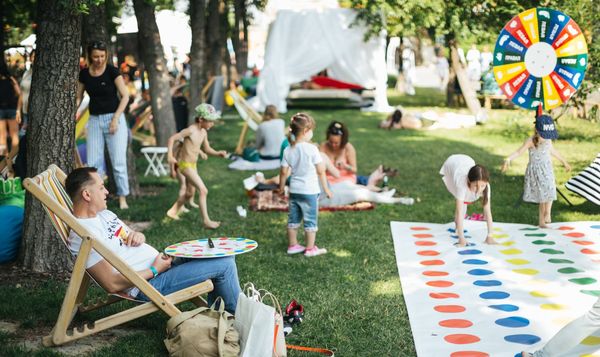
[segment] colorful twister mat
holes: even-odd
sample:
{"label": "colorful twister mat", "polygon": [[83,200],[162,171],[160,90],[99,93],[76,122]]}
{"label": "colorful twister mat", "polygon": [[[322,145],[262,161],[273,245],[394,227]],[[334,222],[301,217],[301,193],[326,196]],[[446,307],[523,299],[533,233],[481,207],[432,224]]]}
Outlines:
{"label": "colorful twister mat", "polygon": [[[600,295],[600,222],[575,222],[550,224],[553,229],[540,229],[534,226],[520,224],[494,223],[494,236],[500,244],[492,246],[482,243],[487,233],[485,222],[465,221],[466,239],[475,246],[457,248],[452,245],[457,239],[453,229],[454,223],[446,224],[390,222],[399,274],[418,357],[449,356],[456,357],[513,356],[522,350],[531,351],[538,349],[564,325],[588,311]],[[582,341],[570,356],[590,356],[600,349],[600,331]]]}
{"label": "colorful twister mat", "polygon": [[566,102],[576,91],[583,79],[588,59],[586,39],[575,21],[560,11],[541,7],[527,10],[517,15],[504,26],[497,40],[494,52],[493,71],[498,84],[506,96],[516,104],[527,109],[535,109],[541,103],[546,111],[556,107]]}
{"label": "colorful twister mat", "polygon": [[249,252],[255,249],[258,245],[256,241],[250,239],[239,237],[220,237],[214,238],[205,238],[178,243],[169,246],[164,250],[165,254],[175,257],[194,258],[214,258],[235,255]]}

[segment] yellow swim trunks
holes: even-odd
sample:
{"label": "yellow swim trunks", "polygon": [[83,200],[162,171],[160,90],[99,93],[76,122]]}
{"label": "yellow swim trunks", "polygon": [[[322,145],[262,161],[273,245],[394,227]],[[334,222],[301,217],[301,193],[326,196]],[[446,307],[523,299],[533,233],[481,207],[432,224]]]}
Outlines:
{"label": "yellow swim trunks", "polygon": [[187,168],[191,168],[195,170],[197,169],[197,163],[193,162],[190,162],[180,161],[176,164],[178,164],[178,169],[182,171],[186,169]]}

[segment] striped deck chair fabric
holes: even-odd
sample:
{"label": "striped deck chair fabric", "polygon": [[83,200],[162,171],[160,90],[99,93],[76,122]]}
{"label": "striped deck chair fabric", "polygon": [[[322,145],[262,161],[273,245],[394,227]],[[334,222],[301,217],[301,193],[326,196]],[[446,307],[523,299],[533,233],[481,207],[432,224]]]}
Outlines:
{"label": "striped deck chair fabric", "polygon": [[577,175],[568,180],[565,184],[566,188],[571,191],[600,206],[600,152],[594,161],[590,165]]}

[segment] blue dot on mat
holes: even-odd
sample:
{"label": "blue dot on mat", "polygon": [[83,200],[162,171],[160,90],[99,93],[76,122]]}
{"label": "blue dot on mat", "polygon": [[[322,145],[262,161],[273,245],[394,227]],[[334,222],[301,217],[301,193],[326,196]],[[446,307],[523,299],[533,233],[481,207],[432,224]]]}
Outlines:
{"label": "blue dot on mat", "polygon": [[479,250],[475,249],[466,249],[468,250],[463,250],[458,252],[458,254],[463,255],[474,255],[483,253]]}
{"label": "blue dot on mat", "polygon": [[508,342],[516,343],[521,344],[528,345],[532,345],[540,341],[542,339],[541,338],[535,335],[525,334],[518,334],[514,335],[509,335],[504,337],[504,339]]}
{"label": "blue dot on mat", "polygon": [[482,286],[486,287],[493,286],[499,286],[503,284],[500,281],[496,280],[476,280],[476,281],[472,283],[477,286]]}
{"label": "blue dot on mat", "polygon": [[515,328],[524,327],[529,325],[529,320],[525,318],[517,316],[512,316],[510,317],[496,320],[495,322],[496,324],[501,326]]}
{"label": "blue dot on mat", "polygon": [[499,291],[490,291],[482,293],[479,296],[484,299],[505,299],[509,297],[511,295],[510,294],[505,292]]}
{"label": "blue dot on mat", "polygon": [[600,225],[594,225],[590,226],[590,228],[595,229],[600,229]]}
{"label": "blue dot on mat", "polygon": [[519,307],[514,305],[508,304],[499,304],[497,305],[489,305],[490,308],[502,311],[511,312],[519,310]]}
{"label": "blue dot on mat", "polygon": [[483,265],[488,264],[488,262],[483,260],[475,259],[466,259],[468,260],[464,260],[462,263],[466,264],[477,265]]}
{"label": "blue dot on mat", "polygon": [[468,274],[473,275],[488,275],[493,274],[493,271],[482,269],[473,269],[469,271],[468,270]]}
{"label": "blue dot on mat", "polygon": [[[448,228],[448,232],[454,233],[456,232],[455,228]],[[469,231],[465,229],[464,228],[464,233],[466,233]]]}
{"label": "blue dot on mat", "polygon": [[[454,234],[453,235],[452,233],[451,238],[458,239],[458,235]],[[465,236],[463,237],[468,239],[473,237],[466,235],[465,235]]]}

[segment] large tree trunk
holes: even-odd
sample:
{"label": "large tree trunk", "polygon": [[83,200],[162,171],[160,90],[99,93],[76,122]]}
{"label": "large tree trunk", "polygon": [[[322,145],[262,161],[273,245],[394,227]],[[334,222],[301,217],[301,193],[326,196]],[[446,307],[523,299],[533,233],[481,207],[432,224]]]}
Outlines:
{"label": "large tree trunk", "polygon": [[[105,43],[109,49],[110,40],[107,27],[106,14],[106,3],[99,5],[90,5],[89,15],[83,16],[82,27],[82,47],[85,53],[88,44],[94,41],[101,41]],[[136,173],[135,156],[133,152],[130,139],[128,143],[127,154],[128,180],[129,181],[130,195],[134,197],[140,195],[140,188]],[[105,162],[108,179],[108,191],[116,194],[117,190],[109,154],[107,146],[105,149]],[[111,60],[112,56],[108,50],[107,55],[108,64],[112,64]]]}
{"label": "large tree trunk", "polygon": [[191,67],[189,100],[188,104],[189,110],[189,116],[188,120],[190,124],[193,123],[195,115],[195,109],[201,102],[200,93],[206,82],[206,45],[205,41],[206,13],[206,0],[191,0],[190,5],[190,19],[192,35],[190,57],[190,65]]}
{"label": "large tree trunk", "polygon": [[235,19],[232,37],[233,46],[235,51],[236,64],[236,68],[240,76],[243,76],[247,69],[248,63],[248,18],[246,8],[246,0],[234,0],[234,5]]}
{"label": "large tree trunk", "polygon": [[5,58],[4,54],[5,48],[5,32],[4,34],[5,22],[4,20],[5,16],[5,6],[4,4],[0,4],[0,54],[2,54],[0,61],[5,64]]}
{"label": "large tree trunk", "polygon": [[220,21],[221,23],[220,11],[220,7],[224,5],[221,0],[209,0],[208,7],[208,16],[206,36],[208,50],[207,53],[207,69],[210,77],[211,76],[221,75],[222,54],[221,50],[223,41],[221,38]]}
{"label": "large tree trunk", "polygon": [[150,90],[153,119],[156,131],[157,146],[166,146],[169,137],[175,133],[175,122],[170,91],[170,80],[164,56],[163,48],[160,40],[160,36],[155,18],[154,7],[144,0],[133,0],[134,8],[138,26],[138,34],[141,56],[149,76]]}
{"label": "large tree trunk", "polygon": [[467,72],[460,62],[458,52],[456,41],[450,41],[450,65],[452,69],[451,73],[454,72],[467,106],[476,118],[477,122],[485,120],[487,116],[480,103],[477,97],[476,91],[473,88],[468,78]]}
{"label": "large tree trunk", "polygon": [[[77,81],[79,66],[79,50],[81,31],[81,16],[74,11],[78,0],[45,0],[37,2],[39,18],[37,24],[36,59],[33,66],[33,74],[30,99],[29,122],[27,134],[27,175],[31,177],[46,169],[51,164],[56,164],[66,172],[70,172],[73,166],[76,97]],[[67,270],[70,262],[63,245],[41,206],[40,202],[28,194],[26,199],[23,238],[19,258],[23,266],[37,272],[55,272]]]}

